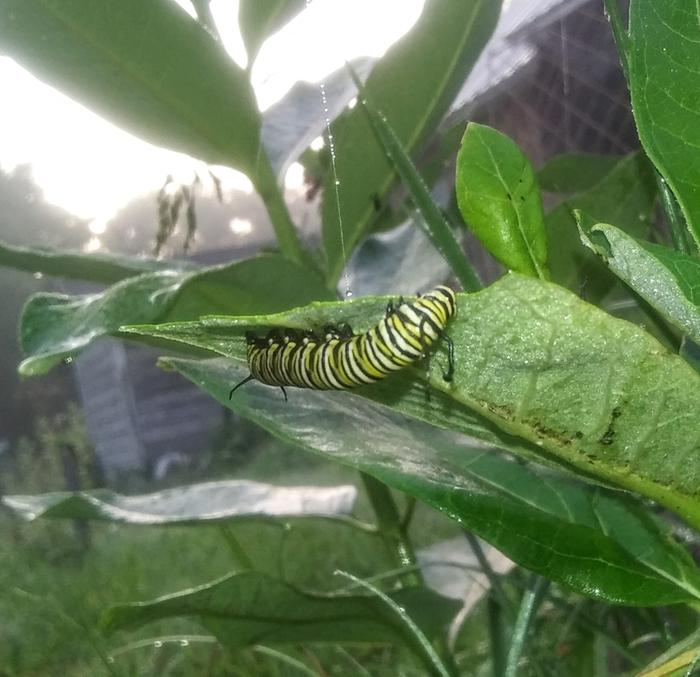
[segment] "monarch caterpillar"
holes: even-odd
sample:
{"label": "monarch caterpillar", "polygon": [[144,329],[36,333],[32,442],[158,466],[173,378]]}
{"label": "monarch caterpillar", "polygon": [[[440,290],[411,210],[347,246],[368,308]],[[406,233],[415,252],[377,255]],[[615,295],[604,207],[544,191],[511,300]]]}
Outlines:
{"label": "monarch caterpillar", "polygon": [[253,379],[269,385],[280,387],[287,398],[284,386],[318,389],[345,389],[374,382],[421,359],[429,348],[442,336],[448,346],[448,368],[442,378],[451,382],[454,371],[454,350],[452,341],[443,332],[450,319],[456,312],[455,292],[445,286],[439,286],[409,303],[400,298],[397,305],[389,301],[385,315],[378,324],[363,334],[354,334],[349,325],[326,325],[322,337],[311,331],[301,331],[290,329],[273,329],[263,338],[251,332],[246,332],[247,358],[250,374],[230,391],[229,400],[237,388]]}

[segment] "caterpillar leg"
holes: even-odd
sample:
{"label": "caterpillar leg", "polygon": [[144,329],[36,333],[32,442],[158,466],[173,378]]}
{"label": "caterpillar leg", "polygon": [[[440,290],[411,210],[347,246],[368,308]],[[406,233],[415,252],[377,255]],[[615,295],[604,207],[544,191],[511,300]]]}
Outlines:
{"label": "caterpillar leg", "polygon": [[253,375],[251,374],[232,388],[229,395],[229,400],[231,400],[236,389],[237,389],[241,386],[254,379]]}
{"label": "caterpillar leg", "polygon": [[448,366],[447,371],[443,371],[443,380],[446,382],[450,382],[453,380],[454,372],[454,344],[450,337],[443,333],[442,340],[447,344],[448,358]]}
{"label": "caterpillar leg", "polygon": [[346,322],[339,324],[338,329],[340,338],[351,338],[354,334],[351,326]]}

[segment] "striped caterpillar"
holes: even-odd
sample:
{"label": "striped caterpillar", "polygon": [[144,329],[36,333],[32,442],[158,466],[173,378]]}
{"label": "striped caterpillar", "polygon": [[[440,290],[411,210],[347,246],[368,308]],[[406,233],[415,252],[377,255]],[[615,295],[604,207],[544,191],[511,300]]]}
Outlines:
{"label": "striped caterpillar", "polygon": [[393,301],[388,304],[385,315],[374,327],[362,334],[354,334],[348,324],[326,326],[322,337],[309,330],[273,329],[263,338],[251,332],[246,333],[247,357],[250,374],[230,391],[230,400],[237,388],[253,379],[272,386],[279,386],[287,399],[285,386],[318,389],[345,389],[377,381],[421,359],[441,336],[446,343],[448,350],[448,369],[443,374],[445,381],[451,381],[454,373],[454,349],[452,341],[443,331],[456,312],[455,292],[445,286],[439,286],[409,303],[400,298],[396,306]]}

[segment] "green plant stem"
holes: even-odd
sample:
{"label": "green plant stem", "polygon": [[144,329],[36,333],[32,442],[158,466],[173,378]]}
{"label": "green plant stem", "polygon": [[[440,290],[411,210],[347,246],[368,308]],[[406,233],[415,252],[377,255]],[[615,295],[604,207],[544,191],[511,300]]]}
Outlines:
{"label": "green plant stem", "polygon": [[256,171],[253,181],[256,191],[262,199],[272,224],[280,250],[284,256],[299,264],[310,264],[308,253],[303,249],[294,224],[285,203],[275,175],[266,155],[262,149],[259,154]]}
{"label": "green plant stem", "polygon": [[613,34],[614,39],[618,50],[623,71],[629,84],[629,61],[630,39],[621,17],[618,0],[604,0],[604,6]]}
{"label": "green plant stem", "polygon": [[528,587],[523,596],[514,627],[504,675],[506,677],[517,677],[519,660],[526,640],[531,623],[549,585],[549,581],[533,573]]}
{"label": "green plant stem", "polygon": [[506,660],[507,655],[506,650],[505,625],[503,616],[505,610],[501,604],[491,594],[487,601],[487,606],[489,630],[492,667],[492,672],[495,677],[503,677],[505,672]]}
{"label": "green plant stem", "polygon": [[422,574],[416,566],[416,560],[412,545],[402,524],[400,515],[390,489],[383,483],[369,475],[361,472],[361,477],[371,505],[375,514],[380,533],[386,544],[392,556],[401,568],[410,568],[403,577],[404,583],[408,585],[422,585]]}
{"label": "green plant stem", "polygon": [[599,623],[586,614],[585,611],[578,610],[568,602],[553,595],[549,599],[553,605],[563,610],[572,615],[575,615],[574,622],[577,627],[587,630],[602,638],[612,650],[616,651],[621,656],[625,658],[635,667],[640,667],[642,663],[637,655],[620,642],[613,636]]}
{"label": "green plant stem", "polygon": [[433,646],[403,607],[399,605],[381,590],[364,580],[343,571],[336,571],[336,575],[341,575],[350,580],[358,586],[365,588],[378,598],[390,609],[394,612],[411,640],[412,648],[423,661],[430,674],[440,677],[455,677],[452,660],[446,661],[438,655]]}
{"label": "green plant stem", "polygon": [[664,211],[669,225],[674,246],[676,250],[687,255],[691,255],[695,252],[690,240],[683,215],[673,193],[664,178],[657,172],[656,175],[656,180]]}
{"label": "green plant stem", "polygon": [[241,570],[253,570],[254,568],[252,562],[238,540],[233,533],[228,525],[222,523],[219,528],[231,552],[236,567]]}
{"label": "green plant stem", "polygon": [[514,609],[504,590],[499,577],[492,568],[484,552],[478,539],[470,532],[466,532],[465,534],[471,548],[478,561],[482,571],[490,582],[492,597],[502,606],[504,611],[508,614],[512,621],[514,617]]}

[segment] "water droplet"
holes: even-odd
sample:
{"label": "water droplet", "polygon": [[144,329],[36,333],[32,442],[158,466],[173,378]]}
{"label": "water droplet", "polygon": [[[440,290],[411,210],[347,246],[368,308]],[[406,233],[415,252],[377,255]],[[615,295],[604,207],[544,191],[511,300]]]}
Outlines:
{"label": "water droplet", "polygon": [[352,297],[353,296],[353,292],[349,289],[347,289],[345,293],[345,298],[348,299]]}
{"label": "water droplet", "polygon": [[73,361],[73,357],[69,356],[65,358],[64,358],[63,362],[65,363],[63,364],[71,364]]}
{"label": "water droplet", "polygon": [[339,186],[340,184],[340,180],[338,179],[336,179],[335,182],[334,182],[336,186]]}
{"label": "water droplet", "polygon": [[35,279],[39,280],[43,278],[43,273],[42,273],[38,271],[33,274],[34,279]]}
{"label": "water droplet", "polygon": [[163,642],[159,640],[155,640],[157,641],[154,641],[153,646],[156,648],[160,648],[163,646]]}
{"label": "water droplet", "polygon": [[111,664],[113,664],[115,661],[114,657],[112,656],[107,656],[107,662]]}
{"label": "water droplet", "polygon": [[181,647],[185,647],[189,646],[189,640],[185,639],[181,639],[179,643]]}

